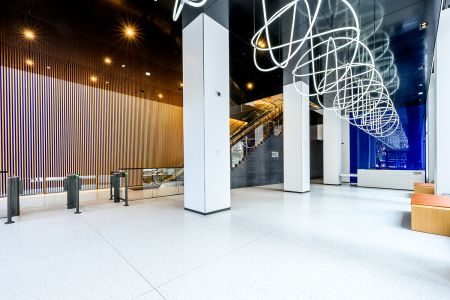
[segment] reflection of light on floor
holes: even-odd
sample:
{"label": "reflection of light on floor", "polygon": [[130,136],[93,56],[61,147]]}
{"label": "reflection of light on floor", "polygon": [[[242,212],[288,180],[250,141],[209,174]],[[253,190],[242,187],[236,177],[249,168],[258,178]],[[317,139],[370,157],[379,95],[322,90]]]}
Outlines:
{"label": "reflection of light on floor", "polygon": [[[28,212],[16,218],[16,224],[0,227],[2,240],[6,246],[0,248],[5,277],[0,284],[3,298],[12,299],[57,298],[74,293],[72,288],[75,282],[84,288],[76,289],[76,297],[86,299],[101,298],[105,295],[118,299],[162,299],[160,295],[167,299],[298,299],[300,294],[304,299],[392,299],[416,299],[418,294],[437,299],[447,299],[450,292],[448,281],[448,238],[410,231],[408,218],[410,203],[408,193],[401,191],[355,188],[347,186],[328,186],[312,184],[310,194],[284,193],[282,185],[237,189],[231,191],[232,207],[230,211],[208,216],[204,216],[183,210],[183,195],[132,202],[128,208],[107,201],[108,190],[83,192],[83,197],[98,198],[103,203],[87,206],[80,216],[63,209],[48,211],[42,214]],[[148,282],[158,287],[157,292]],[[56,195],[44,195],[49,199]]]}

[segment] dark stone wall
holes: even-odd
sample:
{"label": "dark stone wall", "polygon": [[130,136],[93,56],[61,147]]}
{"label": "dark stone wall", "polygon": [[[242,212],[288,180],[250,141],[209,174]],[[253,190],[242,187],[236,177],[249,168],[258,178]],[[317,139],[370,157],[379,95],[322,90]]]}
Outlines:
{"label": "dark stone wall", "polygon": [[310,146],[310,178],[313,179],[323,178],[323,141],[311,141]]}
{"label": "dark stone wall", "polygon": [[[271,135],[260,145],[252,152],[248,154],[244,161],[242,162],[236,167],[231,170],[231,188],[235,188],[256,186],[281,183],[283,182],[283,136],[282,134],[278,136]],[[272,158],[272,152],[279,152],[279,158]]]}

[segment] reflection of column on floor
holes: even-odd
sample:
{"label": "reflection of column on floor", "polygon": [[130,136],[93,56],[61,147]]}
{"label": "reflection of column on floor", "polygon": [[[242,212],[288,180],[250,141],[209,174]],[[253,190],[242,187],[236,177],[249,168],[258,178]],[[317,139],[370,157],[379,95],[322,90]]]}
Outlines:
{"label": "reflection of column on floor", "polygon": [[441,14],[437,38],[437,56],[435,59],[435,67],[437,83],[436,106],[436,155],[435,168],[436,176],[435,180],[436,184],[436,193],[439,195],[446,194],[450,194],[450,140],[448,137],[448,133],[450,126],[450,119],[449,115],[450,109],[450,86],[449,82],[450,74],[450,45],[450,9],[445,9]]}
{"label": "reflection of column on floor", "polygon": [[184,204],[186,209],[205,214],[230,209],[230,188],[229,103],[229,43],[228,30],[203,12],[193,21],[183,29],[183,78],[184,90],[183,94],[184,106],[184,139],[185,187]]}
{"label": "reflection of column on floor", "polygon": [[342,183],[340,178],[342,155],[341,120],[333,110],[324,109],[323,118],[323,183],[326,184],[338,185]]}
{"label": "reflection of column on floor", "polygon": [[[310,191],[310,142],[309,101],[308,97],[302,95],[295,89],[294,84],[284,85],[283,92],[284,101],[283,118],[284,126],[283,130],[284,156],[284,190],[292,192],[306,192]],[[308,85],[302,82],[296,83],[306,94],[309,90]]]}

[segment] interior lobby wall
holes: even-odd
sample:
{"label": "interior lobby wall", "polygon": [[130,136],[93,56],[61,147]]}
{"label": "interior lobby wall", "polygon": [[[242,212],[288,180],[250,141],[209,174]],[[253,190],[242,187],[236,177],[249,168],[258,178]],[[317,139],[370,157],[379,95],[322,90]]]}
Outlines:
{"label": "interior lobby wall", "polygon": [[120,168],[143,167],[165,167],[176,166],[183,162],[183,116],[182,107],[136,97],[76,83],[1,66],[0,71],[0,92],[1,96],[0,127],[0,170],[8,170],[9,175],[16,175],[26,179],[38,179],[65,176],[70,173],[78,173],[83,176],[96,176],[91,184],[101,188],[101,176],[107,178],[110,172]]}

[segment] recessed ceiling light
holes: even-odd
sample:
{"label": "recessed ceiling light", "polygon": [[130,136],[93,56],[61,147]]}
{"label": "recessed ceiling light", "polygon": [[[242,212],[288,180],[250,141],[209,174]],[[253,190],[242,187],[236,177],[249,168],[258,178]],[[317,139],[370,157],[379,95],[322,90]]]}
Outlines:
{"label": "recessed ceiling light", "polygon": [[124,68],[127,66],[124,64],[122,64],[121,67]]}
{"label": "recessed ceiling light", "polygon": [[110,64],[112,63],[112,59],[109,57],[105,57],[104,59],[104,63],[109,65]]}
{"label": "recessed ceiling light", "polygon": [[51,67],[49,66],[45,67],[48,69],[51,69]]}
{"label": "recessed ceiling light", "polygon": [[163,98],[163,94],[161,93],[159,93],[158,96],[159,99],[162,99]]}
{"label": "recessed ceiling light", "polygon": [[423,92],[418,92],[418,95],[423,95]]}
{"label": "recessed ceiling light", "polygon": [[146,77],[147,76],[151,76],[151,73],[149,72],[145,72]]}
{"label": "recessed ceiling light", "polygon": [[421,83],[419,83],[418,86],[421,87],[424,85]]}
{"label": "recessed ceiling light", "polygon": [[90,78],[91,82],[96,83],[98,79],[96,76],[91,76]]}
{"label": "recessed ceiling light", "polygon": [[183,82],[181,82],[180,85],[181,88],[185,87],[184,86]]}
{"label": "recessed ceiling light", "polygon": [[35,34],[32,30],[28,29],[25,29],[23,32],[24,37],[29,40],[33,40],[35,38]]}
{"label": "recessed ceiling light", "polygon": [[134,39],[136,35],[136,28],[134,26],[130,25],[125,25],[123,29],[124,35],[129,39]]}
{"label": "recessed ceiling light", "polygon": [[252,82],[248,82],[246,85],[247,90],[251,91],[252,90],[254,89],[254,84]]}
{"label": "recessed ceiling light", "polygon": [[266,48],[267,46],[267,44],[265,40],[263,39],[259,39],[257,43],[258,47],[261,48]]}
{"label": "recessed ceiling light", "polygon": [[107,84],[109,84],[109,81],[104,82]]}
{"label": "recessed ceiling light", "polygon": [[25,61],[26,65],[31,66],[35,65],[34,64],[34,62],[30,59],[26,59]]}

